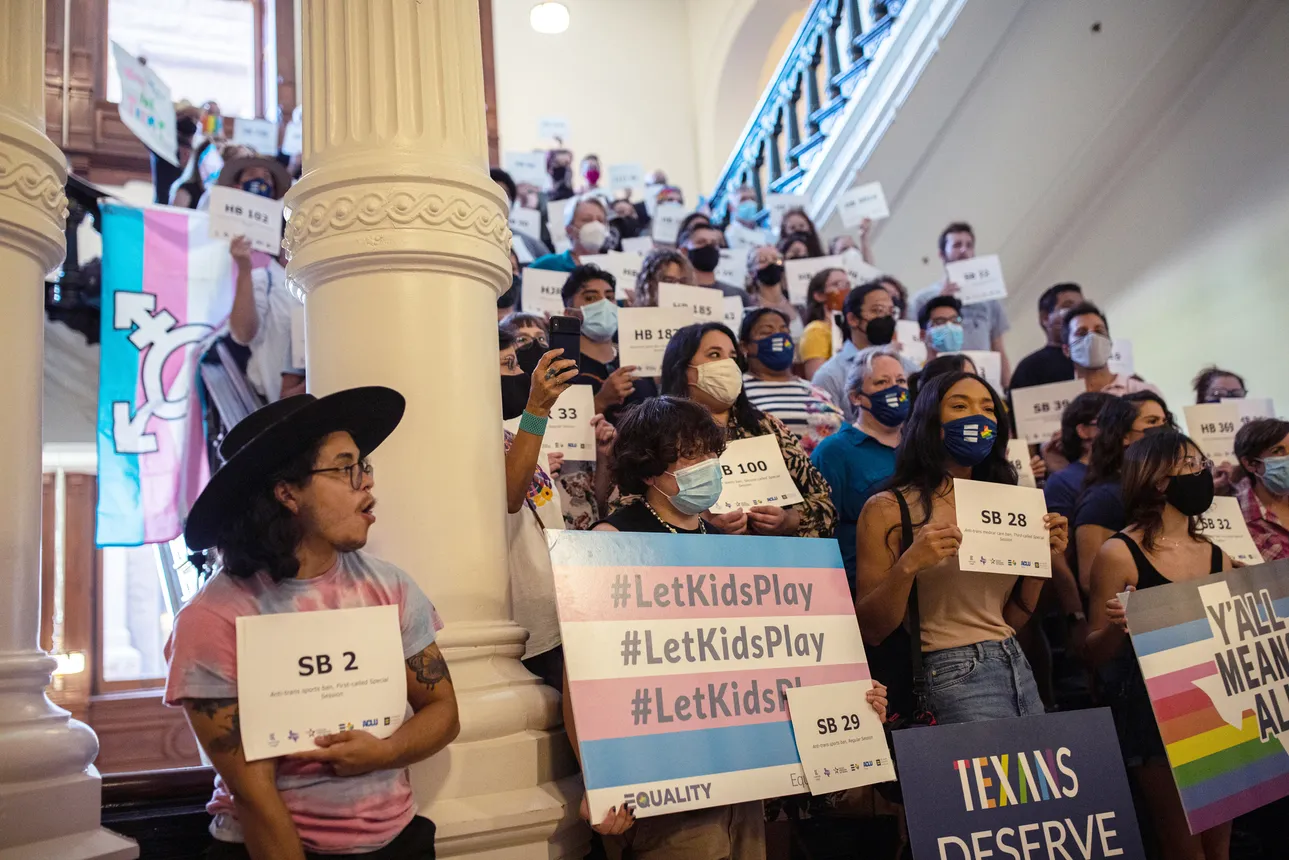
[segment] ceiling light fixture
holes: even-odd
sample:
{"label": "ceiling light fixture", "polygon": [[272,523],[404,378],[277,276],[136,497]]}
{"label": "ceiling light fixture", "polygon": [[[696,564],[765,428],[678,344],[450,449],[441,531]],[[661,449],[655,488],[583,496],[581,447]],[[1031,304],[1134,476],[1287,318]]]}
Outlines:
{"label": "ceiling light fixture", "polygon": [[562,2],[540,2],[530,10],[530,23],[533,29],[539,33],[552,35],[562,33],[568,29],[570,17],[568,9]]}

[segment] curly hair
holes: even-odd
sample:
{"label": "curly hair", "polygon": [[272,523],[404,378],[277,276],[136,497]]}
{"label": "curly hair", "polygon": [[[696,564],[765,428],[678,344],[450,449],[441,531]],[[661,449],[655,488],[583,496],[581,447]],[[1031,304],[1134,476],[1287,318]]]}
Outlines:
{"label": "curly hair", "polygon": [[298,574],[299,566],[295,551],[303,535],[301,520],[277,499],[275,491],[279,482],[304,487],[312,478],[312,471],[325,437],[319,437],[309,448],[300,452],[271,474],[255,488],[247,502],[221,528],[214,544],[223,571],[238,578],[249,578],[264,570],[276,582],[292,579]]}
{"label": "curly hair", "polygon": [[647,488],[646,479],[659,477],[672,463],[711,454],[719,456],[725,449],[725,432],[716,423],[706,408],[685,398],[664,395],[648,399],[628,409],[620,419],[609,466],[617,484],[623,494],[643,494]]}
{"label": "curly hair", "polygon": [[[1176,462],[1185,455],[1188,447],[1200,451],[1198,445],[1187,436],[1173,429],[1164,429],[1147,435],[1128,446],[1123,455],[1122,476],[1122,490],[1127,523],[1140,527],[1143,532],[1142,546],[1148,551],[1153,551],[1163,527],[1162,513],[1167,503],[1165,492],[1159,489],[1159,483],[1166,482]],[[1188,518],[1188,534],[1193,538],[1198,536],[1198,516]]]}
{"label": "curly hair", "polygon": [[645,257],[636,280],[636,285],[632,307],[656,307],[658,303],[657,286],[661,271],[668,265],[674,263],[680,266],[685,274],[685,283],[694,284],[694,272],[689,260],[679,251],[673,248],[656,248]]}

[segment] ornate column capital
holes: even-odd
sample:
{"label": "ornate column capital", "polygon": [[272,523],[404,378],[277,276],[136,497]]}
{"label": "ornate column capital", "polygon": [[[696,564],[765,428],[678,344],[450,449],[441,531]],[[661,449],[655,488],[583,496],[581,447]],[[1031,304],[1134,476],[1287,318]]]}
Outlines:
{"label": "ornate column capital", "polygon": [[[64,189],[67,175],[66,162],[60,150],[27,118],[0,106],[0,245],[20,252],[35,259],[43,272],[53,271],[63,262],[66,246],[64,230],[67,216],[67,200]],[[7,98],[2,86],[11,82],[0,72],[0,103]]]}

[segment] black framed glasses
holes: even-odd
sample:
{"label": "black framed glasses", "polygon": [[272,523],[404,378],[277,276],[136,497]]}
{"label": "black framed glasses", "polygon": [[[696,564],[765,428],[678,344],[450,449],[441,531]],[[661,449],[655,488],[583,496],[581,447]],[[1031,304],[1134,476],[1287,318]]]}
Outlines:
{"label": "black framed glasses", "polygon": [[367,459],[363,458],[356,462],[345,466],[311,470],[309,474],[317,474],[335,472],[346,472],[352,489],[357,490],[362,489],[364,476],[373,476],[374,468]]}

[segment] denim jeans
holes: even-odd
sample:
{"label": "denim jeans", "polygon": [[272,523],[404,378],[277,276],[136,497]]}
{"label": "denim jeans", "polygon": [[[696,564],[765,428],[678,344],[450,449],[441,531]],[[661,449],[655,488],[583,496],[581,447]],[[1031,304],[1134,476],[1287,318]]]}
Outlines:
{"label": "denim jeans", "polygon": [[1042,714],[1044,710],[1031,669],[1016,639],[1012,637],[1005,640],[987,642],[923,653],[923,677],[917,687],[918,694],[941,724],[957,723]]}

